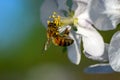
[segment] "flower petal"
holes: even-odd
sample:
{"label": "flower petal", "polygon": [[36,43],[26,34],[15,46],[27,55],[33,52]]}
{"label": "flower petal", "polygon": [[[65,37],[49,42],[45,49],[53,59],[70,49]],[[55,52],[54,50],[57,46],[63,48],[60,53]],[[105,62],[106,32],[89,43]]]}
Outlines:
{"label": "flower petal", "polygon": [[78,1],[82,3],[83,2],[84,3],[88,3],[89,0],[72,0],[77,2]]}
{"label": "flower petal", "polygon": [[92,23],[90,18],[89,17],[88,11],[87,10],[85,11],[77,17],[78,19],[78,24],[82,26],[87,27],[91,26],[93,23]]}
{"label": "flower petal", "polygon": [[90,74],[97,74],[95,73],[99,74],[103,74],[104,72],[104,74],[109,73],[113,73],[114,72],[110,65],[108,64],[102,63],[100,64],[91,65],[83,70],[85,71],[83,72]]}
{"label": "flower petal", "polygon": [[62,11],[68,11],[68,6],[66,4],[67,0],[57,0],[58,5],[58,9]]}
{"label": "flower petal", "polygon": [[[105,3],[106,9],[107,10],[103,12],[108,15],[112,21],[113,26],[116,27],[118,23],[119,25],[120,21],[120,0],[105,0],[106,5]],[[111,5],[112,5],[112,6],[111,7]]]}
{"label": "flower petal", "polygon": [[68,57],[72,63],[76,64],[77,66],[80,62],[81,58],[81,52],[80,51],[82,50],[80,50],[81,36],[76,34],[73,32],[72,33],[71,31],[70,36],[74,41],[75,42],[71,45],[67,47],[68,51]]}
{"label": "flower petal", "polygon": [[[112,0],[91,0],[90,4],[89,5],[89,11],[88,9],[90,17],[93,23],[97,29],[102,30],[110,30],[115,29],[117,24],[116,25],[114,24],[116,20],[117,19],[113,16],[112,15],[110,16],[107,14],[104,13],[108,10],[105,10],[110,7],[112,4],[113,6],[114,1],[111,5],[110,3],[109,6],[106,6],[108,1],[109,2]],[[111,10],[110,8],[109,10]]]}
{"label": "flower petal", "polygon": [[72,10],[75,11],[75,15],[73,16],[77,17],[78,16],[86,10],[87,4],[89,1],[87,0],[73,0]]}
{"label": "flower petal", "polygon": [[104,54],[101,56],[97,56],[99,57],[92,56],[85,52],[84,53],[86,57],[90,59],[95,60],[102,62],[104,62],[108,61],[108,52],[109,44],[106,43],[105,45]]}
{"label": "flower petal", "polygon": [[82,27],[78,25],[76,25],[78,30],[79,31],[75,32],[82,35],[82,39],[83,43],[84,51],[88,53],[89,55],[97,57],[100,56],[102,56],[104,52],[104,42],[102,37],[96,30],[96,29],[91,26],[87,27]]}
{"label": "flower petal", "polygon": [[111,66],[115,71],[120,72],[120,31],[119,31],[115,33],[112,38],[110,44],[109,51],[108,49],[109,62]]}
{"label": "flower petal", "polygon": [[58,10],[58,6],[56,0],[44,0],[43,4],[41,5],[40,12],[40,16],[41,22],[45,25],[43,26],[47,27],[47,20],[50,18],[48,17],[54,13],[52,12],[56,12],[60,15],[64,15]]}

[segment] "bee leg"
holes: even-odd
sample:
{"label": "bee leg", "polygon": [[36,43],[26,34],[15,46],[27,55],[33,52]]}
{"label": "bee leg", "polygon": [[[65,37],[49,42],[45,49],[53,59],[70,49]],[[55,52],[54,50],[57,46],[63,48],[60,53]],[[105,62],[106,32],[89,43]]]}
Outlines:
{"label": "bee leg", "polygon": [[50,39],[48,39],[45,44],[44,49],[46,51],[48,47],[48,46],[50,43]]}
{"label": "bee leg", "polygon": [[47,48],[48,42],[47,40],[44,46],[44,49],[46,52]]}

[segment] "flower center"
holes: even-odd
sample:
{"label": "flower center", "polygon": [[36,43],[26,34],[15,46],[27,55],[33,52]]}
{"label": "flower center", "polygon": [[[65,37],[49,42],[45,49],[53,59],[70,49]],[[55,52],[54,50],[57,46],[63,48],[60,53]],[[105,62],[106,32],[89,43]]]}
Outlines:
{"label": "flower center", "polygon": [[78,19],[76,18],[74,18],[70,16],[66,17],[62,17],[55,12],[52,12],[54,13],[50,16],[49,17],[50,20],[47,21],[47,24],[52,23],[56,24],[56,26],[60,27],[70,25],[74,25],[78,23]]}

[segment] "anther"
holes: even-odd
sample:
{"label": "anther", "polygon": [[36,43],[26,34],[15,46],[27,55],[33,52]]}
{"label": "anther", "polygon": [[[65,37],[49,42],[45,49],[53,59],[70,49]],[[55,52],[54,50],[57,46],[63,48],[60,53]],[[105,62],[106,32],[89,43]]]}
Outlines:
{"label": "anther", "polygon": [[55,15],[52,15],[52,18],[55,18]]}
{"label": "anther", "polygon": [[55,12],[53,12],[53,14],[58,14]]}
{"label": "anther", "polygon": [[48,20],[47,23],[48,24],[51,22]]}
{"label": "anther", "polygon": [[51,17],[52,16],[49,16],[49,20]]}

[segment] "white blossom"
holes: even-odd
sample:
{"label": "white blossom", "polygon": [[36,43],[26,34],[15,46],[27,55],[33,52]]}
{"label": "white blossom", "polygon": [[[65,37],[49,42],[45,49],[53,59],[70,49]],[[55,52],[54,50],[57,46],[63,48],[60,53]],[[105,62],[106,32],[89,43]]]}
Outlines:
{"label": "white blossom", "polygon": [[[66,4],[66,0],[45,0],[41,7],[41,19],[43,24],[47,27],[47,23],[46,22],[51,13],[55,11],[56,12],[60,15],[60,16],[65,17],[67,16],[63,14],[65,13],[69,13],[69,9],[74,10],[74,15],[70,19],[74,20],[73,21],[74,26],[77,28],[77,31],[71,30],[70,35],[69,35],[74,41],[75,42],[71,45],[67,47],[68,52],[68,56],[71,62],[78,65],[80,63],[81,57],[81,51],[80,47],[81,43],[81,39],[82,39],[84,51],[82,51],[92,56],[93,57],[101,57],[104,53],[104,42],[102,37],[98,31],[92,26],[93,22],[92,24],[90,17],[89,19],[88,8],[89,6],[88,5],[90,1],[88,0],[72,0],[73,4],[71,8],[69,8]],[[74,27],[68,24],[67,26],[69,26]],[[69,21],[71,20],[66,20]],[[68,15],[67,17],[69,17]]]}
{"label": "white blossom", "polygon": [[108,48],[109,55],[108,53],[109,61],[109,62],[111,66],[113,69],[114,70],[118,72],[120,72],[120,31],[116,32],[113,36],[111,40],[109,50]]}
{"label": "white blossom", "polygon": [[101,64],[97,64],[91,65],[88,67],[84,69],[84,72],[88,74],[102,74],[113,73],[114,71],[108,63],[99,63]]}
{"label": "white blossom", "polygon": [[91,19],[96,28],[100,30],[110,30],[115,29],[120,22],[120,0],[91,0],[91,1],[88,8],[89,8],[88,11]]}
{"label": "white blossom", "polygon": [[[93,23],[97,29],[102,30],[110,30],[115,29],[120,22],[120,0],[91,0],[91,1],[88,8],[89,8],[88,10],[91,21],[92,23],[93,21]],[[120,72],[120,58],[119,60],[120,54],[120,43],[119,45],[120,37],[120,32],[118,32],[120,31],[116,32],[113,36],[107,49],[107,50],[106,54],[107,52],[106,58],[104,54],[102,57],[103,59],[102,61],[105,60],[109,61],[109,65],[111,66],[114,71]],[[101,62],[101,58],[90,56],[87,56],[92,59],[99,60],[100,60]],[[98,67],[101,65],[100,63]],[[103,64],[101,67],[103,66],[104,68]],[[89,66],[88,69],[90,68]]]}

